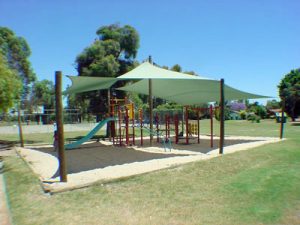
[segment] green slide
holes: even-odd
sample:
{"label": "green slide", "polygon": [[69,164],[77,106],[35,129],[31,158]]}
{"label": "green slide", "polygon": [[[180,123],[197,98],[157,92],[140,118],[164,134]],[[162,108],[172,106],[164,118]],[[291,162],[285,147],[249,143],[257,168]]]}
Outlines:
{"label": "green slide", "polygon": [[111,117],[109,118],[107,118],[99,122],[87,135],[80,139],[76,141],[69,144],[65,145],[65,149],[68,150],[76,148],[93,137],[104,125],[111,121],[113,121],[116,119]]}

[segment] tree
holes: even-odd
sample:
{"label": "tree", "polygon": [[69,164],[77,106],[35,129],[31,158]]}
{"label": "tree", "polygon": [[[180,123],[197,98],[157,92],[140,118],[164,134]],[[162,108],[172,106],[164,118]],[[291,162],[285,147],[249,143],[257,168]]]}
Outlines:
{"label": "tree", "polygon": [[280,106],[280,102],[279,102],[274,99],[270,101],[267,101],[266,106],[266,107],[268,110],[273,109],[277,109],[282,108]]}
{"label": "tree", "polygon": [[186,71],[183,73],[196,76],[198,75],[193,71]]}
{"label": "tree", "polygon": [[17,75],[21,78],[23,85],[23,97],[25,98],[29,91],[29,84],[36,80],[36,76],[32,69],[30,64],[29,57],[31,53],[29,46],[24,38],[16,36],[13,31],[8,28],[4,27],[0,27],[0,51],[3,55],[4,58],[7,62],[9,68],[16,71]]}
{"label": "tree", "polygon": [[[224,111],[224,116],[225,120],[230,120],[230,110],[229,106],[225,104]],[[220,107],[216,107],[214,111],[215,119],[219,121],[220,121]],[[219,106],[218,104],[217,102],[217,106]]]}
{"label": "tree", "polygon": [[293,70],[289,73],[285,75],[278,86],[279,90],[279,95],[281,99],[281,100],[285,102],[285,110],[292,119],[294,121],[296,117],[300,115],[300,67],[299,69]]}
{"label": "tree", "polygon": [[0,52],[0,111],[6,113],[8,109],[12,107],[16,101],[18,101],[20,98],[22,90],[22,83],[17,74],[14,70],[10,69],[6,61]]}
{"label": "tree", "polygon": [[266,118],[267,114],[267,110],[266,110],[265,106],[261,105],[257,102],[252,103],[254,104],[250,104],[246,107],[248,108],[247,111],[251,113],[251,112],[263,119]]}
{"label": "tree", "polygon": [[180,65],[179,64],[175,64],[171,69],[172,71],[181,72],[182,72],[182,69]]}
{"label": "tree", "polygon": [[[79,76],[91,76],[112,77],[116,77],[125,73],[134,68],[137,64],[134,60],[136,56],[139,45],[139,36],[137,32],[133,27],[126,25],[122,27],[118,24],[112,24],[112,25],[100,27],[97,31],[98,38],[80,54],[76,57],[76,65]],[[108,111],[107,106],[107,90],[103,91],[93,91],[75,95],[75,99],[79,101],[85,102],[89,100],[88,112],[101,116]],[[120,93],[116,93],[118,98],[124,97]]]}
{"label": "tree", "polygon": [[54,95],[55,93],[54,86],[53,82],[45,79],[45,80],[35,82],[32,88],[31,99],[31,101],[32,105],[37,106],[41,105],[44,106],[44,109],[53,109],[54,107]]}

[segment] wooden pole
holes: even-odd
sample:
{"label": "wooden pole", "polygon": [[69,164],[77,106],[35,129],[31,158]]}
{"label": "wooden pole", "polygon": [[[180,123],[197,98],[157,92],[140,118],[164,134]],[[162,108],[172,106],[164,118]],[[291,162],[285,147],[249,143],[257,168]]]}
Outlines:
{"label": "wooden pole", "polygon": [[67,182],[67,178],[66,163],[65,156],[64,151],[65,153],[64,146],[64,136],[63,119],[63,115],[62,94],[62,72],[60,71],[56,71],[55,74],[55,90],[56,110],[56,121],[58,137],[58,149],[59,167],[60,181],[63,182]]}
{"label": "wooden pole", "polygon": [[[107,99],[108,109],[108,113],[109,117],[112,117],[111,106],[111,98],[110,87],[107,91]],[[112,135],[111,136],[112,131],[111,133],[112,128],[111,130],[112,125],[112,121],[111,121],[107,123],[107,129],[109,141],[111,141],[111,137]]]}
{"label": "wooden pole", "polygon": [[189,144],[189,139],[188,134],[189,136],[189,131],[188,116],[188,106],[184,106],[186,107],[185,110],[185,116],[186,130],[186,144]]}
{"label": "wooden pole", "polygon": [[24,142],[22,128],[21,122],[20,107],[21,107],[19,102],[18,107],[18,122],[19,132],[20,146],[23,147],[24,147]]}
{"label": "wooden pole", "polygon": [[[153,140],[153,104],[152,87],[152,79],[149,79],[148,81],[149,97],[149,112],[150,128],[150,146],[152,146]],[[153,64],[152,63],[152,59],[150,55],[149,57],[149,63]]]}
{"label": "wooden pole", "polygon": [[125,131],[126,137],[125,135],[126,139],[126,144],[128,147],[129,143],[129,120],[128,109],[129,108],[125,107]]}
{"label": "wooden pole", "polygon": [[139,110],[140,122],[140,134],[141,142],[141,146],[143,146],[143,114],[142,109]]}
{"label": "wooden pole", "polygon": [[148,82],[149,88],[149,118],[150,122],[149,120],[150,126],[150,146],[152,146],[153,140],[153,106],[152,91],[152,81],[153,80],[149,79],[149,84]]}
{"label": "wooden pole", "polygon": [[197,139],[199,145],[200,142],[200,110],[197,110]]}
{"label": "wooden pole", "polygon": [[210,132],[211,130],[210,135],[210,145],[212,149],[213,147],[213,108],[211,104],[210,107]]}
{"label": "wooden pole", "polygon": [[122,126],[121,128],[122,124],[122,120],[121,116],[122,116],[119,104],[118,107],[118,114],[119,122],[118,120],[119,124],[119,146],[122,146]]}
{"label": "wooden pole", "polygon": [[179,127],[179,121],[178,114],[176,114],[174,119],[175,129],[175,143],[178,144],[178,141],[179,137],[178,139],[179,131],[178,133]]}
{"label": "wooden pole", "polygon": [[219,154],[223,154],[224,140],[224,123],[225,119],[224,108],[224,79],[221,79],[220,82],[220,135],[219,150]]}
{"label": "wooden pole", "polygon": [[[116,121],[114,120],[112,121],[111,122],[111,129],[110,133],[112,137],[113,143],[113,145],[115,145],[115,141],[116,131],[115,126],[116,128]],[[111,117],[114,117],[115,115],[115,105],[112,97],[111,99],[110,106],[111,110],[110,108]]]}
{"label": "wooden pole", "polygon": [[185,114],[185,109],[183,105],[182,110],[182,122],[181,127],[182,135],[184,132],[184,128]]}
{"label": "wooden pole", "polygon": [[168,131],[168,138],[170,138],[170,128],[171,118],[169,114],[168,117],[168,129],[167,127]]}
{"label": "wooden pole", "polygon": [[284,125],[284,113],[285,105],[285,101],[283,98],[282,103],[282,109],[281,116],[280,131],[280,139],[284,138],[283,137]]}
{"label": "wooden pole", "polygon": [[155,117],[156,127],[156,133],[157,137],[156,140],[157,138],[157,143],[159,143],[159,117],[157,112]]}
{"label": "wooden pole", "polygon": [[133,103],[131,103],[131,105],[132,113],[131,111],[132,117],[132,136],[133,134],[132,139],[133,145],[135,145],[135,112]]}

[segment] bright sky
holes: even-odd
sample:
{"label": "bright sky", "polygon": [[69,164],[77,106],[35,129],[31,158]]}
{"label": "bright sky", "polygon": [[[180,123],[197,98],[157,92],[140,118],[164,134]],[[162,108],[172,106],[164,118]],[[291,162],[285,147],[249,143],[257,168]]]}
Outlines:
{"label": "bright sky", "polygon": [[[269,96],[277,96],[277,86],[282,77],[292,69],[300,68],[300,0],[214,0],[210,1],[198,0],[130,0],[126,1],[118,0],[50,0],[46,1],[36,0],[0,0],[0,25],[12,29],[17,35],[25,38],[30,46],[32,53],[30,60],[39,80],[46,79],[54,81],[54,71],[61,70],[64,75],[77,75],[74,63],[76,56],[92,43],[96,37],[95,31],[100,27],[118,22],[122,26],[128,24],[134,27],[140,35],[140,46],[136,60],[141,61],[151,55],[154,62],[160,65],[172,66],[177,63],[182,66],[183,70],[192,70],[200,75],[217,79],[224,78],[227,85],[246,91]],[[70,83],[69,79],[64,77],[64,87]]]}

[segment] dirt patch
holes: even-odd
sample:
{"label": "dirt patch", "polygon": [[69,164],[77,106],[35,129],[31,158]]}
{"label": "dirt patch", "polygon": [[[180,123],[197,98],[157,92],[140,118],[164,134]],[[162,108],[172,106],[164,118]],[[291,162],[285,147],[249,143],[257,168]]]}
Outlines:
{"label": "dirt patch", "polygon": [[[219,156],[218,151],[218,138],[214,139],[214,148],[210,148],[210,138],[202,136],[200,144],[196,144],[196,140],[191,140],[189,145],[182,143],[176,145],[172,143],[172,150],[165,149],[161,143],[155,143],[151,148],[148,140],[144,140],[144,147],[122,147],[112,146],[110,142],[91,143],[80,146],[80,148],[66,151],[67,166],[68,174],[68,183],[59,182],[57,153],[53,152],[53,148],[49,146],[32,147],[31,149],[18,148],[19,153],[28,163],[35,173],[37,173],[43,182],[45,190],[51,192],[58,192],[88,186],[96,182],[102,181],[105,182],[109,180],[136,175],[187,163]],[[279,141],[279,139],[275,138],[231,137],[226,137],[224,152],[226,154],[247,149],[274,142]],[[135,144],[138,144],[138,139]]]}
{"label": "dirt patch", "polygon": [[[176,154],[171,154],[155,153],[139,151],[135,150],[134,148],[128,147],[108,146],[103,144],[100,142],[96,142],[83,145],[76,149],[68,150],[65,152],[67,168],[67,174],[76,173],[92,170],[104,168],[109,166],[113,166],[133,163],[134,162],[141,162],[150,160],[166,158],[170,157],[179,156]],[[57,153],[53,151],[53,147],[48,147],[46,148],[31,148],[34,150],[40,151],[51,155],[57,158]],[[58,171],[51,177],[53,178],[59,176]]]}

